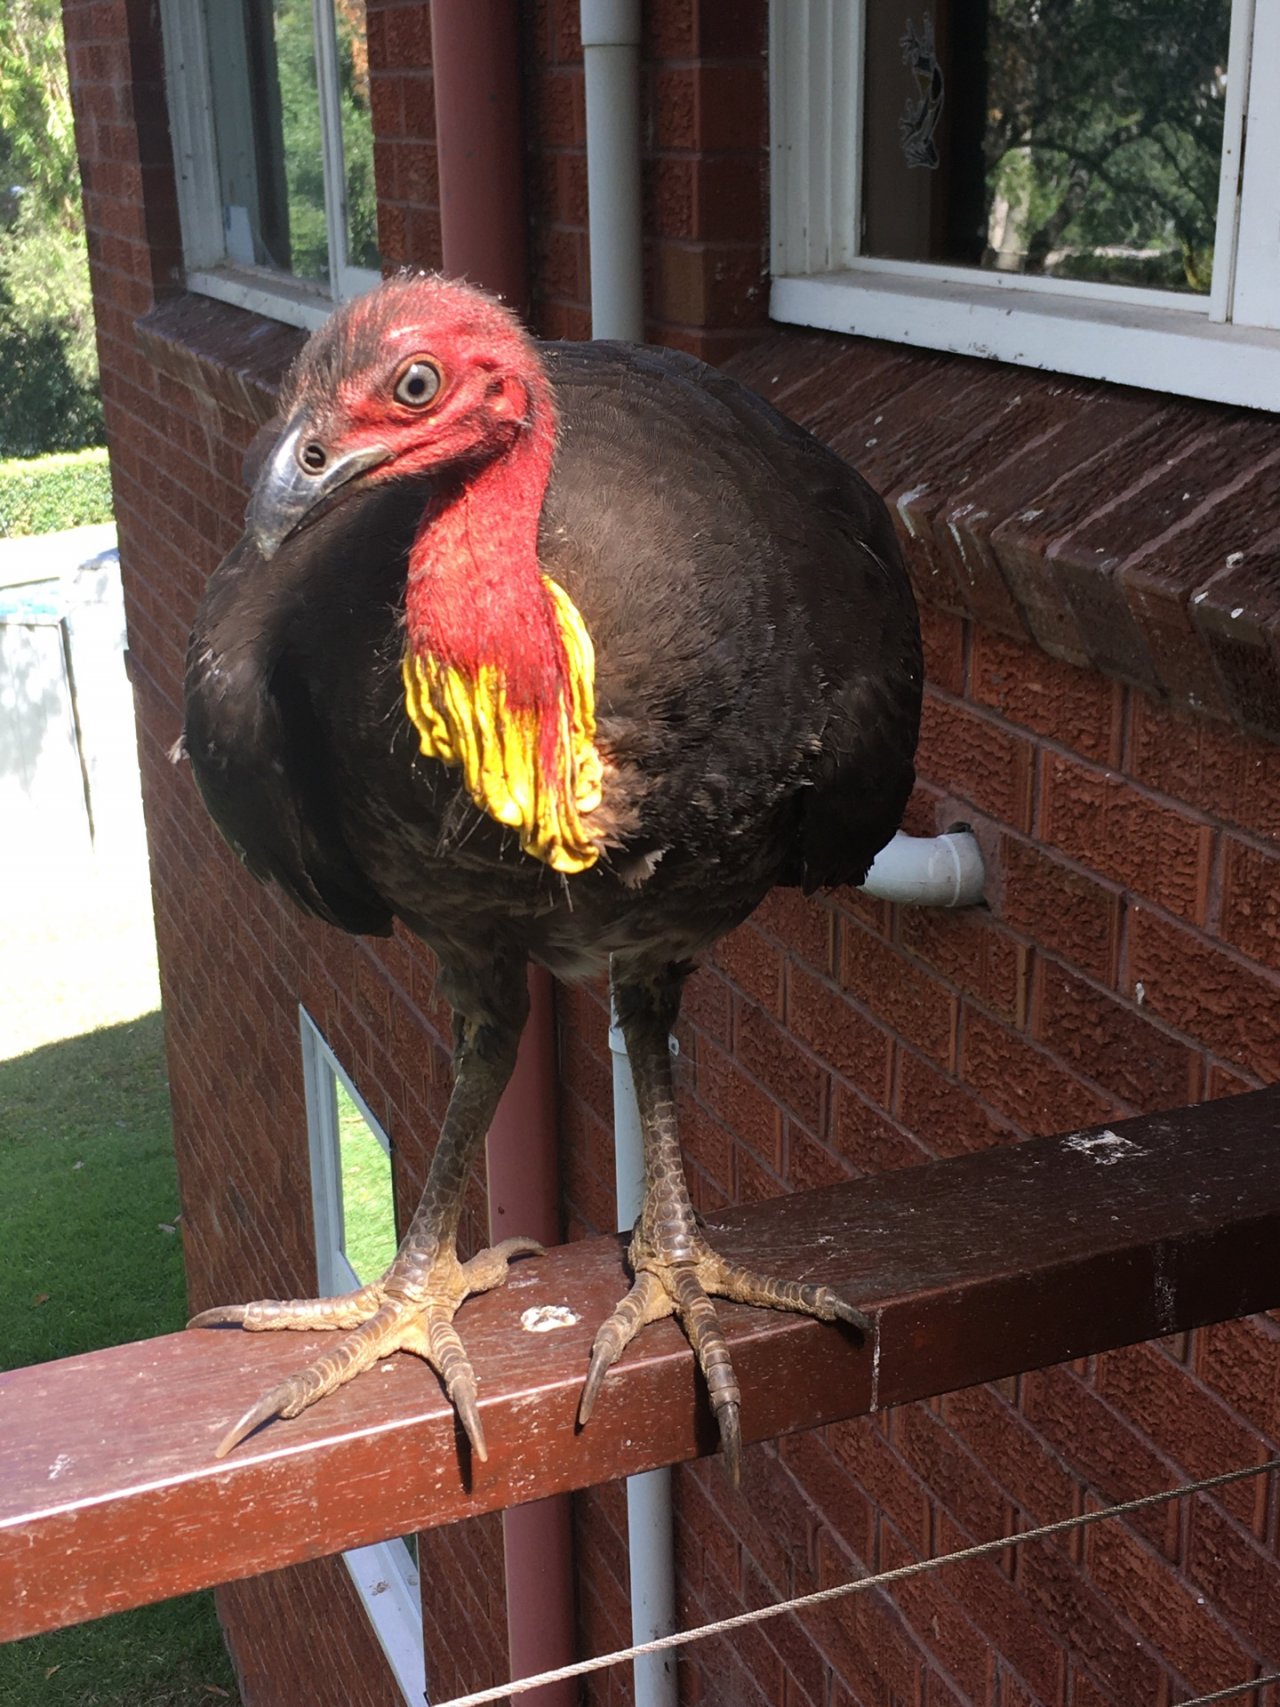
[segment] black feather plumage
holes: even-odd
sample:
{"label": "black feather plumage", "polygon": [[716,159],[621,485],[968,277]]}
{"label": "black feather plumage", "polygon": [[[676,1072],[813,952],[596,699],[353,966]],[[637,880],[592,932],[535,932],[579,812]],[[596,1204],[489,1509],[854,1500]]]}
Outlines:
{"label": "black feather plumage", "polygon": [[882,501],[834,454],[727,376],[677,352],[606,344],[541,345],[560,415],[560,436],[538,537],[542,565],[573,597],[595,642],[599,743],[613,758],[619,842],[595,868],[563,883],[471,805],[454,772],[418,756],[399,681],[407,550],[433,494],[426,479],[364,488],[287,541],[267,564],[246,535],[211,579],[193,631],[187,670],[186,746],[209,811],[255,876],[276,880],[301,906],[350,931],[383,932],[397,913],[444,951],[462,939],[479,954],[496,927],[562,974],[600,969],[608,949],[629,947],[685,959],[745,915],[775,881],[815,887],[857,882],[898,823],[911,787],[922,669],[915,609]]}
{"label": "black feather plumage", "polygon": [[[863,1325],[857,1308],[831,1290],[726,1264],[699,1230],[681,1166],[667,1047],[683,980],[699,953],[748,915],[772,886],[857,883],[897,826],[911,788],[921,690],[921,650],[915,607],[886,508],[857,473],[727,376],[675,352],[604,344],[531,345],[503,310],[467,288],[428,279],[395,281],[338,313],[307,347],[287,394],[289,423],[258,474],[248,532],[211,578],[194,627],[187,666],[185,747],[211,815],[250,870],[315,915],[351,932],[386,932],[397,916],[433,947],[456,1023],[456,1078],[422,1200],[391,1268],[352,1300],[267,1302],[206,1312],[202,1324],[355,1327],[331,1354],[264,1397],[228,1433],[224,1452],[269,1416],[291,1414],[398,1347],[423,1355],[443,1377],[475,1452],[485,1455],[475,1376],[450,1324],[468,1293],[499,1283],[524,1239],[458,1264],[455,1241],[465,1181],[515,1059],[530,957],[565,979],[611,970],[615,1006],[631,1058],[646,1154],[645,1204],[630,1247],[636,1286],[597,1334],[579,1413],[585,1423],[607,1372],[641,1324],[675,1309],[692,1341],[734,1474],[740,1457],[739,1390],[710,1298],[724,1296]],[[532,705],[536,738],[492,797],[452,761],[469,738],[520,731]],[[553,869],[520,840],[543,801],[580,803],[586,838],[552,846],[587,864]],[[429,708],[407,713],[402,662],[429,663]],[[591,720],[575,696],[594,646],[594,743],[572,745]],[[569,666],[563,615],[564,599],[591,639]],[[456,688],[473,722],[431,733]],[[400,395],[410,369],[422,394]],[[497,820],[514,808],[521,833]]]}

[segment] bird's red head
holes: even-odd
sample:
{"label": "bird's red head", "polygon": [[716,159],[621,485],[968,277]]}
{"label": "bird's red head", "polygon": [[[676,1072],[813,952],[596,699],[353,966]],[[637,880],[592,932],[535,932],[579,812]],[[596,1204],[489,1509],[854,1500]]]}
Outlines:
{"label": "bird's red head", "polygon": [[255,486],[246,520],[263,558],[357,487],[408,476],[440,476],[409,553],[405,597],[404,703],[425,755],[461,769],[475,805],[516,831],[526,852],[569,874],[594,864],[600,845],[589,820],[601,797],[602,764],[594,743],[594,652],[584,621],[565,591],[540,572],[537,529],[554,453],[556,421],[551,389],[535,347],[513,316],[492,299],[456,281],[424,275],[395,278],[337,311],[306,345],[285,388],[287,424]]}
{"label": "bird's red head", "polygon": [[550,390],[533,344],[513,315],[491,298],[466,285],[434,275],[402,275],[342,307],[308,341],[289,377],[282,400],[287,423],[255,486],[246,520],[263,556],[269,558],[283,541],[358,485],[438,471],[470,474],[527,438],[536,442],[544,482],[556,430]]}

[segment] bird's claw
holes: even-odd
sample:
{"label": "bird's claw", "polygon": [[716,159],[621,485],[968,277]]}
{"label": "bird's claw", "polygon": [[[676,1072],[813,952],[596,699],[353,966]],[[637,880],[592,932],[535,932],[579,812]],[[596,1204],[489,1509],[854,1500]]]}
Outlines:
{"label": "bird's claw", "polygon": [[241,1304],[212,1307],[198,1313],[187,1321],[186,1326],[190,1328],[207,1328],[237,1325],[243,1325],[248,1306]]}
{"label": "bird's claw", "polygon": [[724,1334],[711,1299],[714,1295],[754,1305],[801,1312],[825,1321],[841,1320],[866,1335],[873,1327],[867,1316],[829,1287],[779,1279],[725,1261],[699,1238],[693,1261],[670,1262],[644,1248],[638,1232],[631,1251],[637,1280],[596,1334],[578,1409],[578,1426],[587,1424],[607,1375],[642,1325],[677,1313],[704,1377],[719,1432],[725,1468],[734,1486],[740,1485],[742,1455],[741,1397]]}
{"label": "bird's claw", "polygon": [[742,1454],[741,1408],[738,1402],[724,1402],[715,1413],[719,1431],[725,1471],[733,1488],[738,1489],[741,1484]]}
{"label": "bird's claw", "polygon": [[512,1257],[542,1253],[543,1247],[532,1239],[514,1236],[460,1264],[451,1251],[441,1255],[440,1274],[420,1290],[425,1296],[407,1296],[395,1289],[396,1263],[381,1280],[347,1296],[306,1300],[270,1300],[211,1308],[190,1319],[189,1327],[240,1326],[250,1331],[349,1329],[312,1364],[285,1379],[243,1413],[218,1444],[214,1455],[222,1459],[250,1434],[275,1417],[290,1418],[395,1351],[411,1352],[430,1364],[442,1382],[476,1458],[486,1460],[487,1448],[479,1414],[475,1374],[452,1319],[466,1296],[498,1286],[505,1278]]}
{"label": "bird's claw", "polygon": [[382,1281],[361,1288],[350,1294],[311,1299],[265,1300],[213,1307],[188,1320],[187,1327],[239,1326],[248,1331],[275,1331],[287,1329],[301,1331],[355,1329],[374,1315],[385,1299]]}
{"label": "bird's claw", "polygon": [[282,1383],[249,1408],[227,1432],[214,1450],[214,1457],[221,1460],[261,1425],[277,1416],[285,1415],[289,1396],[288,1383]]}
{"label": "bird's claw", "polygon": [[824,1288],[830,1295],[832,1301],[831,1308],[834,1317],[855,1328],[864,1339],[873,1335],[875,1326],[871,1318],[828,1288]]}
{"label": "bird's claw", "polygon": [[593,1344],[588,1372],[579,1401],[578,1426],[586,1426],[606,1376],[641,1327],[673,1313],[676,1307],[674,1299],[657,1274],[641,1270],[632,1287],[597,1331]]}

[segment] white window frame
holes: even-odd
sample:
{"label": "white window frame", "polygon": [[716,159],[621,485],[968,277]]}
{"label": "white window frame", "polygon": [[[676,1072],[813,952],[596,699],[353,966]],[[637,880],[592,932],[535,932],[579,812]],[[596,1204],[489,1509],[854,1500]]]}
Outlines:
{"label": "white window frame", "polygon": [[188,289],[311,331],[323,323],[336,304],[367,291],[380,281],[378,271],[351,265],[347,257],[348,204],[341,122],[338,49],[333,0],[311,0],[324,164],[326,217],[330,266],[328,287],[261,267],[234,263],[227,255],[218,175],[205,6],[200,0],[161,0],[166,82]]}
{"label": "white window frame", "polygon": [[771,214],[772,318],[783,321],[1272,410],[1280,409],[1280,105],[1280,3],[1276,0],[1233,0],[1213,285],[1208,296],[867,257],[859,253],[864,22],[867,0],[770,0]]}
{"label": "white window frame", "polygon": [[[389,1157],[389,1140],[306,1009],[298,1007],[311,1169],[312,1198],[319,1288],[323,1296],[355,1290],[360,1283],[345,1254],[336,1086],[340,1082]],[[427,1700],[419,1576],[406,1546],[394,1539],[346,1551],[341,1555],[406,1703],[419,1707]]]}

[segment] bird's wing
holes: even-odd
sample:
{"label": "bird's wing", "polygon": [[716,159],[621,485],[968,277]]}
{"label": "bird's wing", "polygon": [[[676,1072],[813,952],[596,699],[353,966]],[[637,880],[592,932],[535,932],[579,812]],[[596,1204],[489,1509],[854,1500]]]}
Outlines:
{"label": "bird's wing", "polygon": [[189,642],[185,686],[186,714],[183,744],[209,812],[228,843],[257,878],[276,882],[304,909],[348,931],[387,935],[392,912],[358,865],[342,833],[326,768],[326,751],[307,686],[275,638],[288,627],[292,597],[245,536],[211,578]]}
{"label": "bird's wing", "polygon": [[[590,623],[599,662],[598,694],[606,725],[623,731],[641,769],[670,786],[654,786],[645,817],[719,787],[725,804],[705,819],[730,835],[743,806],[769,806],[769,790],[794,802],[795,824],[780,879],[812,888],[859,880],[897,826],[912,785],[921,685],[920,645],[915,607],[890,520],[879,497],[842,459],[731,377],[679,352],[623,345],[547,345],[563,426],[542,544]],[[687,835],[688,817],[668,826],[673,837]]]}

